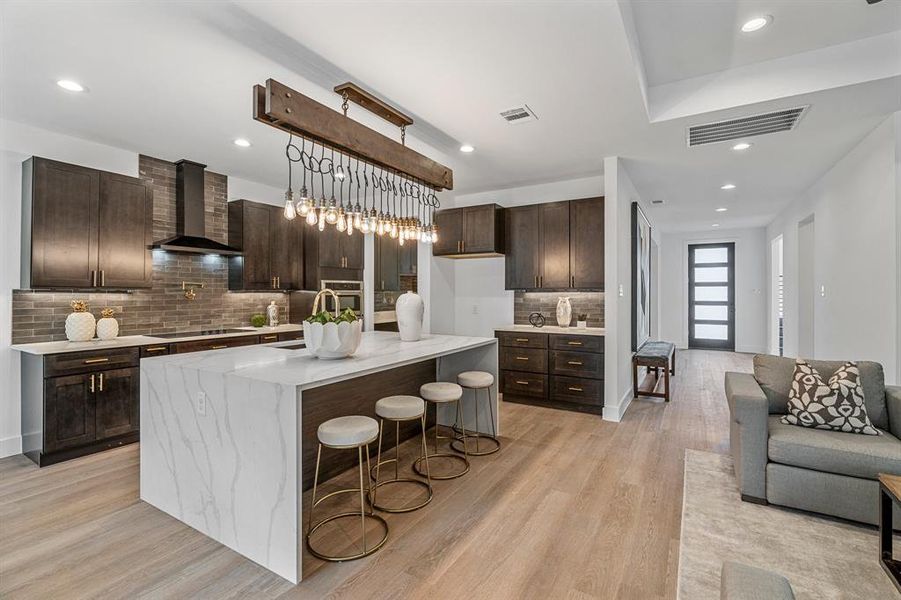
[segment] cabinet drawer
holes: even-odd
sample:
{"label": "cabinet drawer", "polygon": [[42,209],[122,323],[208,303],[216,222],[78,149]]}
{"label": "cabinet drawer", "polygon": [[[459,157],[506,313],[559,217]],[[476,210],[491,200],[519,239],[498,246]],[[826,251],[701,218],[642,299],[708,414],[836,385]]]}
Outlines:
{"label": "cabinet drawer", "polygon": [[172,353],[185,353],[220,349],[258,344],[259,336],[254,335],[250,336],[235,337],[205,340],[190,341],[172,344]]}
{"label": "cabinet drawer", "polygon": [[71,353],[45,356],[44,361],[44,377],[83,373],[100,369],[129,367],[138,365],[139,357],[139,348],[130,348]]}
{"label": "cabinet drawer", "polygon": [[555,350],[549,352],[551,367],[551,373],[557,375],[567,375],[577,377],[582,377],[596,379],[603,379],[604,375],[603,371],[604,369],[603,354],[598,354],[583,352],[576,352]]}
{"label": "cabinet drawer", "polygon": [[543,333],[521,332],[496,332],[496,336],[499,340],[501,346],[521,348],[548,348],[548,335]]}
{"label": "cabinet drawer", "polygon": [[297,331],[289,332],[278,333],[278,341],[288,341],[303,340],[303,333],[302,329]]}
{"label": "cabinet drawer", "polygon": [[515,348],[502,348],[500,355],[500,365],[501,369],[532,372],[535,373],[547,373],[547,351],[543,349]]}
{"label": "cabinet drawer", "polygon": [[155,344],[153,345],[144,346],[140,348],[140,358],[168,355],[170,352],[170,346],[167,344]]}
{"label": "cabinet drawer", "polygon": [[550,395],[551,400],[580,403],[584,404],[603,405],[603,380],[589,379],[561,376],[551,376]]}
{"label": "cabinet drawer", "polygon": [[550,334],[549,341],[550,348],[556,350],[572,350],[590,352],[604,352],[604,336],[591,336],[560,334]]}
{"label": "cabinet drawer", "polygon": [[261,334],[259,337],[260,342],[258,343],[264,344],[271,343],[279,341],[279,334],[275,333],[269,333],[265,334]]}
{"label": "cabinet drawer", "polygon": [[515,395],[543,398],[547,398],[547,376],[542,374],[538,374],[509,371],[502,371],[501,376],[501,393]]}

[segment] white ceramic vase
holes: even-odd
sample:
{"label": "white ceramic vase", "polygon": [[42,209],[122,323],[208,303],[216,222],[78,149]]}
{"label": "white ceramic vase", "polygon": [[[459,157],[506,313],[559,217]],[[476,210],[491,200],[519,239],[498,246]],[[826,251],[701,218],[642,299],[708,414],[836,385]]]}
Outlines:
{"label": "white ceramic vase", "polygon": [[321,359],[338,359],[352,356],[357,350],[361,342],[362,326],[362,321],[358,320],[351,322],[341,322],[317,323],[303,322],[304,340],[307,348],[311,354]]}
{"label": "white ceramic vase", "polygon": [[569,297],[559,297],[556,308],[556,318],[557,322],[560,327],[569,327],[572,317],[572,307]]}
{"label": "white ceramic vase", "polygon": [[96,321],[94,316],[89,312],[73,312],[67,316],[65,323],[65,329],[67,340],[75,342],[88,341],[94,338]]}
{"label": "white ceramic vase", "polygon": [[101,340],[110,340],[116,338],[119,333],[119,325],[116,319],[111,317],[105,317],[98,320],[96,326],[96,331],[97,337]]}
{"label": "white ceramic vase", "polygon": [[422,325],[424,313],[424,304],[421,298],[418,294],[408,291],[400,296],[395,303],[395,308],[398,326],[401,341],[417,341],[421,339],[422,333]]}

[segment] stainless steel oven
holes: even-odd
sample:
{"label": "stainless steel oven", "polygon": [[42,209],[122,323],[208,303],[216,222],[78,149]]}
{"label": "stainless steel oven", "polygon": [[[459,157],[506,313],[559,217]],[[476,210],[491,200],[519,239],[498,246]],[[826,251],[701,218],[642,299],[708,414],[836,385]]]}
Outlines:
{"label": "stainless steel oven", "polygon": [[[339,305],[339,310],[343,310],[347,308],[353,309],[359,317],[362,317],[363,309],[363,300],[364,294],[362,281],[332,280],[322,280],[321,285],[322,289],[330,289],[335,292],[338,297]],[[335,299],[330,295],[326,295],[321,298],[325,301],[325,309],[331,311],[335,311]]]}

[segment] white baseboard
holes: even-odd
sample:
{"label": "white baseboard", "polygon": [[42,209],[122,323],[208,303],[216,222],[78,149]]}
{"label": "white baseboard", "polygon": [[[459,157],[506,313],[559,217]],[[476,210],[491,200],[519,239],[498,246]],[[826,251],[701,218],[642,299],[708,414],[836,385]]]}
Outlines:
{"label": "white baseboard", "polygon": [[604,420],[614,422],[620,422],[633,398],[631,386],[620,399],[618,405],[609,405],[605,403],[603,410],[602,417]]}
{"label": "white baseboard", "polygon": [[22,453],[22,441],[21,436],[13,436],[6,438],[0,439],[0,458],[16,455]]}

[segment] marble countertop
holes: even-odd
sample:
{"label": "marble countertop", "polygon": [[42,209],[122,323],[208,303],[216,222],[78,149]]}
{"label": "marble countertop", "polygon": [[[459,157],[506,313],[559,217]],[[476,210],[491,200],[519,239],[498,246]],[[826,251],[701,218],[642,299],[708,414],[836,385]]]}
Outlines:
{"label": "marble countertop", "polygon": [[496,327],[494,331],[513,332],[546,333],[576,335],[599,336],[604,336],[606,331],[605,328],[591,327],[584,328],[570,327],[563,327],[547,325],[540,328],[528,325],[517,324],[500,327]]}
{"label": "marble countertop", "polygon": [[204,336],[190,335],[162,338],[149,335],[139,335],[121,336],[114,339],[105,341],[97,339],[83,342],[58,341],[38,343],[12,345],[11,349],[29,354],[40,355],[122,348],[156,344],[166,344],[206,339],[218,339],[232,337],[238,337],[255,334],[262,335],[273,333],[293,332],[302,330],[302,324],[283,324],[275,327],[239,327],[229,328],[240,330],[235,332]]}
{"label": "marble countertop", "polygon": [[[177,363],[179,368],[236,376],[269,383],[297,386],[303,390],[341,381],[474,348],[496,344],[496,338],[442,335],[426,335],[418,342],[402,342],[396,332],[364,332],[361,344],[354,356],[344,359],[324,360],[313,357],[307,349],[283,349],[279,344],[260,346],[247,346],[213,351],[145,358],[141,364],[150,363],[155,367],[165,363]],[[289,341],[280,345],[291,345]]]}

